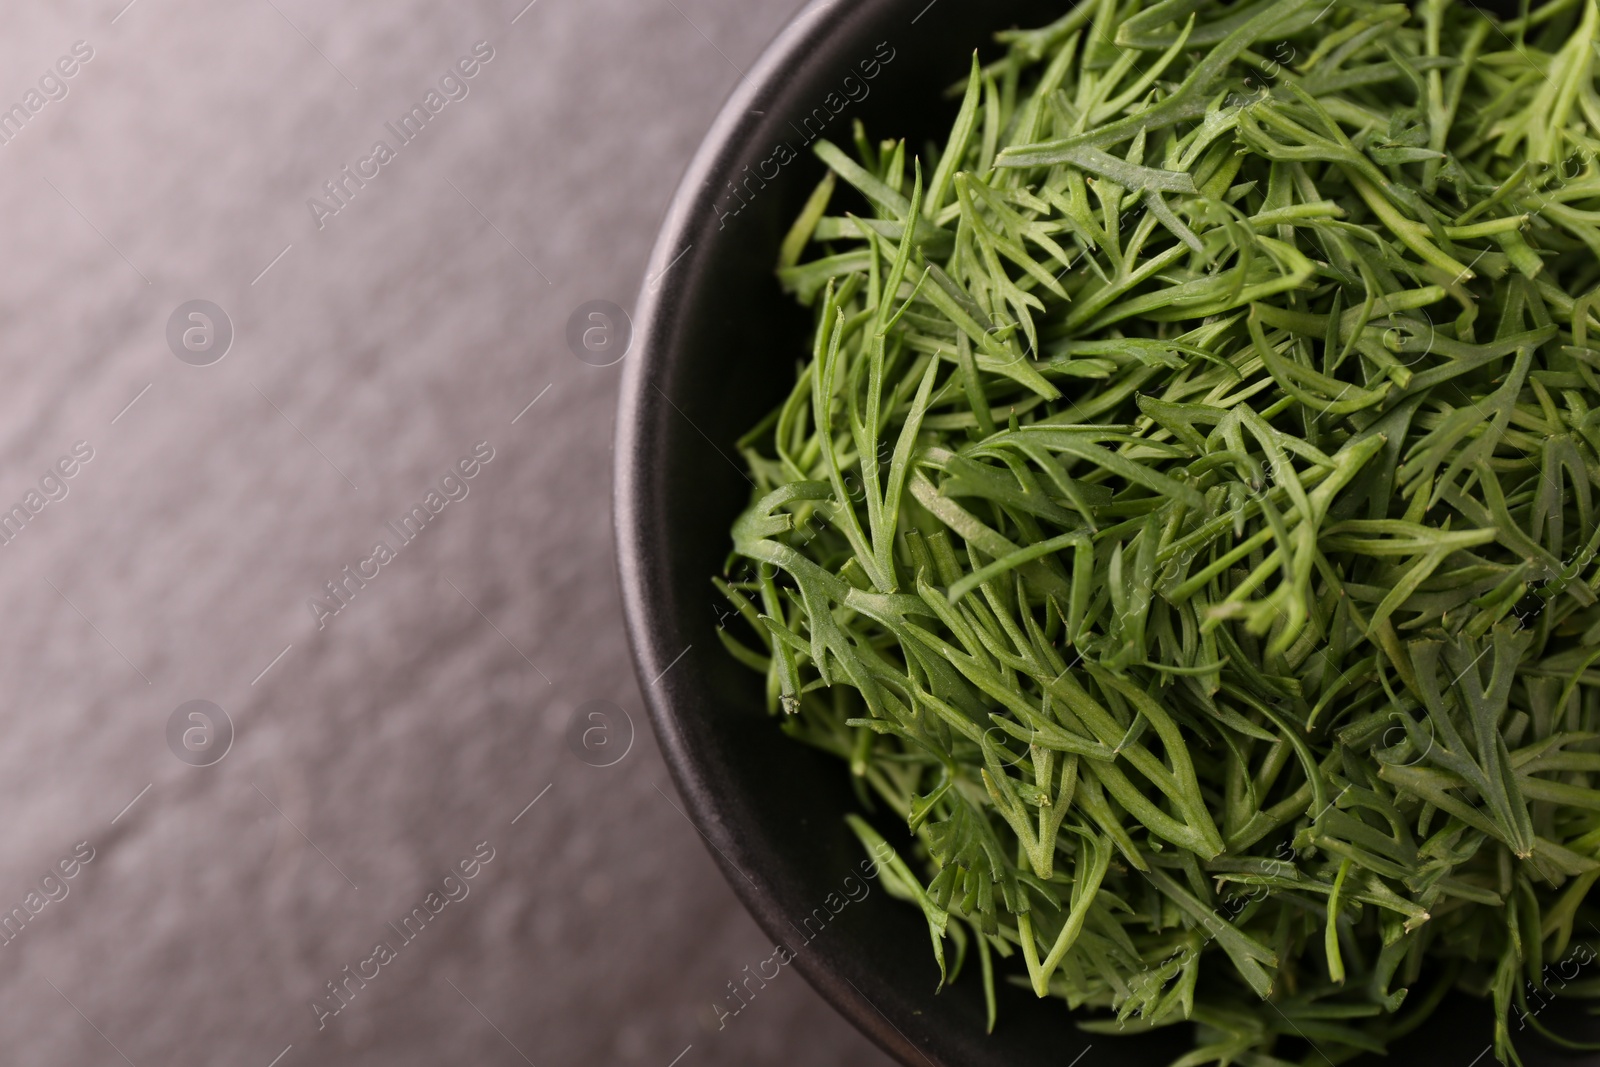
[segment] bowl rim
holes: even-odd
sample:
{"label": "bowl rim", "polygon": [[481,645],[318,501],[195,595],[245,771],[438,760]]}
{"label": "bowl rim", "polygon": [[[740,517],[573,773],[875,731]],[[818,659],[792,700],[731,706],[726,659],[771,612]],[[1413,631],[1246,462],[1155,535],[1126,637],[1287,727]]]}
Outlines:
{"label": "bowl rim", "polygon": [[[665,647],[649,606],[648,529],[644,506],[650,483],[636,461],[644,430],[666,396],[651,396],[652,373],[661,367],[681,317],[683,281],[707,252],[694,238],[718,203],[715,180],[731,148],[758,131],[760,103],[783,73],[808,54],[824,49],[847,22],[869,12],[903,6],[907,0],[810,0],[781,28],[731,91],[692,157],[668,205],[649,258],[634,309],[632,344],[625,360],[616,414],[613,465],[613,527],[617,577],[635,672],[664,760],[689,816],[730,887],[765,934],[779,939],[789,922],[774,895],[740,875],[747,851],[710,803],[711,766],[688,741],[668,692],[648,683],[663,674],[679,651]],[[879,1047],[903,1063],[935,1063],[938,1053],[918,1046],[854,984],[832,973],[810,953],[801,953],[793,961],[810,985]]]}

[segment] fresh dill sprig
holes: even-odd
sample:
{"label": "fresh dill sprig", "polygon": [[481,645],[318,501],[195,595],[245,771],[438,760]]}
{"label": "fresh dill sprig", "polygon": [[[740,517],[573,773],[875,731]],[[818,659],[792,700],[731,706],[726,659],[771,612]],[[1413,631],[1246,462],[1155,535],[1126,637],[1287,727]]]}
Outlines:
{"label": "fresh dill sprig", "polygon": [[[1427,1017],[1451,987],[1492,998],[1498,1057],[1513,1061],[1512,1016],[1537,1029],[1552,962],[1600,943],[1590,891],[1600,874],[1600,311],[1600,0],[1552,0],[1509,22],[1448,0],[1410,4],[1347,0],[1090,0],[1044,28],[1000,34],[1001,59],[973,65],[946,145],[817,144],[829,172],[785,241],[780,281],[817,314],[813,351],[787,400],[739,444],[758,492],[735,526],[728,574],[716,582],[749,626],[744,639],[722,630],[729,652],[763,673],[787,731],[846,760],[864,806],[905,820],[914,837],[885,883],[924,912],[942,974],[952,975],[975,945],[991,1001],[996,971],[1086,1011],[1078,1025],[1103,1033],[1193,1023],[1194,1048],[1179,1065],[1325,1063],[1379,1051]],[[883,841],[864,819],[851,818],[865,844]]]}

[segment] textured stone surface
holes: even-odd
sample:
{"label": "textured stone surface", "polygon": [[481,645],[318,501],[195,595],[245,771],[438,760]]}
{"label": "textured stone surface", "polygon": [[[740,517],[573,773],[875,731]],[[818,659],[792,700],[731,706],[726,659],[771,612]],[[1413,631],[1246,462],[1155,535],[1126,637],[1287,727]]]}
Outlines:
{"label": "textured stone surface", "polygon": [[[643,718],[618,615],[609,533],[610,445],[618,371],[579,363],[562,340],[568,313],[592,298],[630,305],[655,228],[682,167],[738,74],[793,11],[794,0],[540,0],[520,13],[521,0],[320,4],[305,0],[66,0],[11,8],[0,44],[0,108],[18,102],[81,39],[94,53],[0,150],[1,505],[19,501],[78,440],[94,454],[0,553],[6,729],[0,736],[0,905],[23,907],[48,870],[87,841],[95,854],[0,950],[0,1058],[8,1064],[257,1064],[361,1064],[521,1063],[600,1064],[696,1064],[881,1064],[886,1062],[787,971],[721,1033],[705,1022],[727,982],[770,952],[683,818]],[[353,564],[479,440],[495,451],[469,487],[319,630],[306,601]],[[495,57],[320,230],[305,202],[371,146],[480,39]],[[639,736],[620,764],[594,769],[569,754],[565,731],[577,705],[598,698],[632,712]],[[201,368],[178,361],[164,339],[169,314],[195,297],[221,305],[237,333],[225,359]],[[237,732],[224,760],[187,767],[167,747],[168,716],[191,698],[220,704]],[[494,857],[409,945],[388,929],[474,850]],[[310,1002],[383,939],[399,951],[320,1033]]]}

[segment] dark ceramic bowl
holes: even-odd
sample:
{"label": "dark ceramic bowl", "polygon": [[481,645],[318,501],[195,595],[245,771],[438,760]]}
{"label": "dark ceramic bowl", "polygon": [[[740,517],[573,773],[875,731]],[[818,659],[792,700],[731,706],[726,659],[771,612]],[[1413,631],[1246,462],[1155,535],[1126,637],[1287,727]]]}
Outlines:
{"label": "dark ceramic bowl", "polygon": [[[711,584],[730,548],[729,527],[750,494],[732,443],[786,394],[809,347],[810,317],[780,291],[772,274],[782,237],[824,169],[804,143],[818,134],[848,144],[852,120],[861,118],[874,138],[906,136],[912,146],[947,136],[955,105],[940,106],[941,90],[965,76],[973,46],[989,44],[996,29],[1045,24],[1067,8],[1062,0],[815,0],[786,28],[739,84],[688,169],[662,228],[636,311],[635,345],[625,369],[616,448],[615,518],[620,579],[637,671],[660,743],[688,810],[730,883],[766,933],[796,955],[792,963],[831,1003],[884,1049],[908,1065],[1031,1067],[1153,1067],[1175,1059],[1191,1036],[1187,1026],[1144,1038],[1091,1036],[1078,1031],[1063,1004],[1002,984],[997,1032],[988,1036],[976,961],[942,994],[921,913],[859,877],[864,852],[843,821],[858,808],[844,763],[788,739],[765,712],[762,679],[724,653],[716,633],[724,606]],[[1448,1002],[1430,1025],[1394,1050],[1389,1062],[1487,1067],[1490,1034],[1485,1004]],[[878,826],[893,843],[907,840],[903,822],[888,817]]]}

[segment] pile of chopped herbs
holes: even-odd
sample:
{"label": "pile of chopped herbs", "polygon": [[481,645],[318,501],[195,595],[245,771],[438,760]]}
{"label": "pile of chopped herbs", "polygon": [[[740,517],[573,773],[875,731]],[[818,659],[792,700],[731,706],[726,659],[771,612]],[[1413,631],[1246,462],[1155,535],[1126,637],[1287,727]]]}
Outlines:
{"label": "pile of chopped herbs", "polygon": [[[757,492],[738,522],[723,590],[745,622],[722,632],[731,653],[765,674],[771,706],[794,736],[846,759],[865,809],[912,830],[885,881],[924,912],[942,973],[976,954],[993,1014],[996,974],[1065,1000],[1097,1033],[1192,1025],[1184,1066],[1344,1062],[1416,1028],[1453,988],[1491,999],[1501,1060],[1554,997],[1600,994],[1600,976],[1571,973],[1596,957],[1600,858],[1600,200],[1597,0],[1555,0],[1498,20],[1465,4],[1308,0],[1108,0],[1077,5],[1044,29],[1000,34],[1003,58],[974,66],[947,143],[918,152],[899,141],[815,145],[829,171],[783,245],[780,281],[817,314],[814,350],[787,400],[739,443]],[[883,841],[864,819],[851,822],[866,844]]]}

